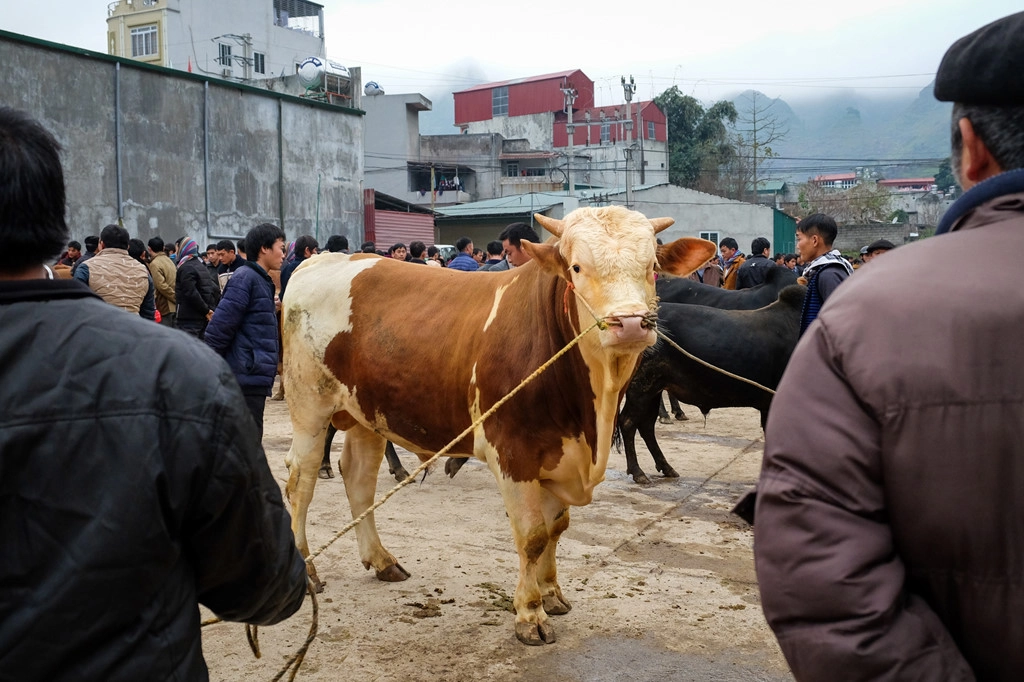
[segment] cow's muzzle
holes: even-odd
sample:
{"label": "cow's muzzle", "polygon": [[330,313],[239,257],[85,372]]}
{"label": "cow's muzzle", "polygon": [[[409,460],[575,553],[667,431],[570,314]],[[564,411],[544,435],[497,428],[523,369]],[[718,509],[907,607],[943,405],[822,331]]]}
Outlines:
{"label": "cow's muzzle", "polygon": [[651,331],[656,328],[657,316],[655,312],[643,312],[645,313],[622,314],[613,314],[604,319],[616,343],[628,343],[648,341],[651,335]]}

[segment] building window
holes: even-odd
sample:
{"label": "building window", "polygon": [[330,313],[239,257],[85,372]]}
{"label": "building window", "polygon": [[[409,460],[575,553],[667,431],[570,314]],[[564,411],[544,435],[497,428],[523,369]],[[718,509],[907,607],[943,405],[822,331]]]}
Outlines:
{"label": "building window", "polygon": [[519,177],[519,167],[518,163],[509,163],[506,166],[505,177]]}
{"label": "building window", "polygon": [[606,122],[601,124],[600,135],[600,144],[606,144],[610,142],[610,123]]}
{"label": "building window", "polygon": [[232,50],[230,45],[219,43],[219,56],[218,61],[221,65],[230,67],[232,64]]}
{"label": "building window", "polygon": [[257,52],[254,52],[254,72],[260,74],[265,74],[265,54]]}
{"label": "building window", "polygon": [[656,131],[655,122],[651,121],[648,121],[647,126],[647,137],[650,141],[656,139]]}
{"label": "building window", "polygon": [[508,116],[508,87],[500,87],[492,89],[492,116]]}
{"label": "building window", "polygon": [[132,57],[138,57],[153,56],[157,55],[157,26],[153,24],[151,25],[136,27],[131,29],[132,52]]}
{"label": "building window", "polygon": [[717,246],[720,240],[718,232],[700,232],[699,235],[700,238],[713,242]]}

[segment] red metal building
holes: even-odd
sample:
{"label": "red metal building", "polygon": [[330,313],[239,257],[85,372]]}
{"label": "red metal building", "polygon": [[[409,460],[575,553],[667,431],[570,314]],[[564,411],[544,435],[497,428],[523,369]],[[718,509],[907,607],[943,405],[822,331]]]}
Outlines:
{"label": "red metal building", "polygon": [[471,122],[487,120],[500,116],[518,116],[559,111],[564,111],[564,97],[561,89],[564,85],[577,89],[576,109],[592,108],[594,104],[594,83],[580,70],[576,69],[538,76],[484,84],[454,93],[455,111],[455,126],[464,126]]}

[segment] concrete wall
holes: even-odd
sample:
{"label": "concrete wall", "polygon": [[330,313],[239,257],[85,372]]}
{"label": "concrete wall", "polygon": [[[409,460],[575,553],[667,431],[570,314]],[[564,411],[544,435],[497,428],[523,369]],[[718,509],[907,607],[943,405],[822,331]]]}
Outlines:
{"label": "concrete wall", "polygon": [[[752,240],[762,236],[772,242],[774,231],[774,215],[771,208],[737,201],[676,186],[666,184],[634,192],[634,208],[650,218],[661,217],[672,217],[676,222],[659,235],[665,243],[684,236],[698,237],[702,231],[714,231],[719,233],[719,241],[726,237],[735,237],[742,252],[748,254]],[[625,204],[625,192],[605,195],[590,191],[582,191],[577,194],[590,196],[592,205]]]}
{"label": "concrete wall", "polygon": [[482,121],[472,122],[467,125],[468,134],[496,133],[507,139],[515,139],[520,138],[528,140],[532,148],[536,149],[551,150],[554,146],[553,136],[554,112],[548,112],[521,116],[501,116]]}
{"label": "concrete wall", "polygon": [[419,94],[367,96],[362,99],[362,107],[365,112],[365,158],[366,186],[413,203],[429,203],[430,197],[422,197],[409,189],[407,162],[418,160],[420,156],[419,125],[419,112],[431,110],[432,105],[429,99]]}
{"label": "concrete wall", "polygon": [[[922,227],[916,225],[897,223],[877,223],[861,225],[840,225],[834,247],[845,253],[858,253],[861,248],[879,239],[886,239],[897,246],[913,241],[923,235]],[[934,231],[929,227],[928,234]]]}
{"label": "concrete wall", "polygon": [[24,109],[52,131],[62,145],[71,238],[80,240],[119,218],[131,235],[145,240],[158,235],[170,241],[187,234],[203,245],[220,237],[239,237],[260,221],[282,225],[290,240],[303,233],[317,234],[322,242],[332,233],[348,235],[350,242],[362,241],[362,112],[319,104],[225,82],[64,47],[0,31],[0,104]]}

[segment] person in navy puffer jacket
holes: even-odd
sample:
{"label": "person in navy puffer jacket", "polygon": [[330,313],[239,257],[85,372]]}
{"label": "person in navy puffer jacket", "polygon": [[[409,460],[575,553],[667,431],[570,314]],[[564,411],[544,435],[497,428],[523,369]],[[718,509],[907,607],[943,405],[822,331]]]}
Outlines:
{"label": "person in navy puffer jacket", "polygon": [[284,232],[273,224],[261,224],[251,229],[245,238],[247,261],[234,274],[228,282],[206,330],[205,342],[226,360],[239,384],[262,438],[265,400],[271,394],[279,359],[279,347],[274,284],[267,271],[280,268],[284,259]]}

